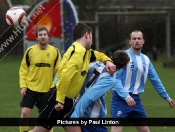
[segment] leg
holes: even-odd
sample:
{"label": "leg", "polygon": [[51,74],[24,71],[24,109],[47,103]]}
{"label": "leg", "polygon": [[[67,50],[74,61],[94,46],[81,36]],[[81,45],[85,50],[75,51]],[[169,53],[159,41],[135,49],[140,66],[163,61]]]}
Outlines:
{"label": "leg", "polygon": [[[22,106],[21,118],[29,118],[30,116],[31,110],[33,109],[34,105],[44,94],[45,93],[41,93],[33,91],[32,91],[29,89],[27,89],[26,94],[23,98],[20,104],[21,108]],[[22,126],[24,125],[20,126],[20,132],[28,131],[29,127],[27,126]],[[21,124],[25,124],[23,123],[27,124],[27,123],[21,120]]]}
{"label": "leg", "polygon": [[111,128],[111,132],[122,132],[122,126],[112,126]]}
{"label": "leg", "polygon": [[57,120],[57,119],[61,119],[66,115],[69,113],[73,106],[73,102],[72,98],[71,100],[67,102],[67,99],[65,99],[64,109],[60,111],[56,111],[55,109],[56,99],[56,89],[50,89],[45,95],[44,97],[43,95],[42,101],[39,101],[41,102],[37,104],[40,113],[37,121],[39,126],[35,126],[35,127],[32,132],[49,132],[54,125],[56,124]]}
{"label": "leg", "polygon": [[65,126],[64,128],[66,132],[82,132],[81,127],[79,126]]}
{"label": "leg", "polygon": [[[42,130],[41,131],[46,131],[42,129],[44,128],[41,128],[37,126],[33,128],[35,128],[35,131],[34,129],[27,132],[30,132],[39,131],[38,129]],[[49,131],[48,129],[49,132],[53,132],[53,128]],[[46,130],[47,130],[47,129],[46,128]]]}
{"label": "leg", "polygon": [[35,126],[33,130],[31,131],[34,132],[49,132],[51,130],[48,130],[41,126]]}
{"label": "leg", "polygon": [[103,125],[104,126],[81,126],[82,132],[108,132],[107,127]]}
{"label": "leg", "polygon": [[[21,114],[21,118],[28,118],[30,116],[31,110],[30,108],[24,107],[23,106]],[[19,127],[20,131],[21,132],[28,131],[29,130],[29,126],[21,126]]]}
{"label": "leg", "polygon": [[147,125],[148,125],[147,120],[147,116],[145,111],[142,105],[140,100],[139,100],[135,103],[137,104],[136,107],[134,107],[131,118],[135,118],[135,121],[133,122],[135,125],[138,132],[150,132],[150,131]]}
{"label": "leg", "polygon": [[23,107],[22,110],[21,114],[21,118],[28,118],[30,115],[31,109],[26,107]]}
{"label": "leg", "polygon": [[35,127],[32,132],[49,132],[56,123],[57,121],[57,119],[62,119],[71,112],[72,109],[73,111],[73,100],[71,99],[65,98],[65,102],[63,110],[59,111],[57,111],[55,110],[56,98],[56,89],[54,88],[55,89],[50,89],[43,97],[41,103],[37,105],[39,109],[40,114],[39,115],[37,122],[39,126],[35,126]]}
{"label": "leg", "polygon": [[126,123],[124,121],[120,121],[120,118],[126,119],[131,112],[132,112],[132,108],[129,106],[128,105],[125,100],[121,99],[117,93],[117,92],[113,90],[112,94],[111,105],[111,117],[114,118],[118,118],[119,120],[118,119],[120,126],[111,126],[111,132],[122,132],[122,127],[123,129],[122,124]]}
{"label": "leg", "polygon": [[136,126],[137,131],[140,132],[150,132],[149,128],[147,127],[149,126]]}

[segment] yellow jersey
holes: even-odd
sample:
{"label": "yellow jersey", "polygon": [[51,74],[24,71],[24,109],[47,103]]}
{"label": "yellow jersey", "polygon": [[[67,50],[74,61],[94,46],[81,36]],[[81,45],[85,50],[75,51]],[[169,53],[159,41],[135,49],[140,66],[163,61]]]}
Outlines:
{"label": "yellow jersey", "polygon": [[74,42],[68,49],[64,55],[62,60],[60,66],[58,77],[58,82],[56,85],[57,89],[57,93],[56,100],[57,101],[60,103],[64,104],[64,101],[65,97],[72,99],[76,97],[80,91],[86,78],[86,77],[89,67],[90,62],[95,61],[97,60],[105,63],[108,60],[112,61],[111,60],[111,59],[104,54],[96,51],[91,50],[93,49],[87,50],[79,43],[78,42]]}
{"label": "yellow jersey", "polygon": [[27,49],[23,57],[19,71],[19,76],[20,88],[24,88],[24,87],[28,88],[33,91],[40,92],[47,92],[50,88],[52,84],[54,72],[57,73],[58,71],[61,59],[61,57],[60,53],[58,49],[50,45],[45,49],[40,49],[37,44],[35,44]]}

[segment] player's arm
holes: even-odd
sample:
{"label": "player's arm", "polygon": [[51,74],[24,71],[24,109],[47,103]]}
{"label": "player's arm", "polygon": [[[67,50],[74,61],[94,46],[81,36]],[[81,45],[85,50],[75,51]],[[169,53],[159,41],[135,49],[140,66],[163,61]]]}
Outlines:
{"label": "player's arm", "polygon": [[113,64],[111,59],[103,53],[97,51],[91,50],[91,57],[90,62],[97,61],[103,62],[106,66],[107,71],[112,75],[114,74],[116,70],[116,66]]}
{"label": "player's arm", "polygon": [[104,54],[104,53],[93,50],[91,50],[91,62],[95,61],[95,60],[103,62],[105,65],[106,61],[111,61],[112,63],[112,61],[109,57]]}
{"label": "player's arm", "polygon": [[55,71],[54,80],[51,86],[51,88],[55,86],[58,81],[58,76],[61,63],[61,55],[58,49],[56,49],[56,53],[57,55],[56,56],[57,58],[55,62],[54,61],[55,65],[54,63],[55,67],[54,68]]}
{"label": "player's arm", "polygon": [[57,59],[58,60],[53,63],[55,63],[54,66],[55,64],[54,70],[55,68],[55,75],[54,79],[58,74],[59,70],[61,61],[61,55],[58,49],[56,49],[56,52],[57,56],[56,54]]}
{"label": "player's arm", "polygon": [[151,82],[153,86],[156,90],[160,96],[166,100],[170,97],[169,96],[165,89],[165,88],[162,83],[158,75],[153,66],[151,62],[150,62],[149,66],[148,77]]}
{"label": "player's arm", "polygon": [[20,81],[19,79],[20,83],[20,88],[27,87],[26,80],[26,79],[28,72],[28,68],[26,60],[26,56],[27,50],[24,55],[20,66],[19,73],[19,77]]}
{"label": "player's arm", "polygon": [[110,76],[106,76],[104,77],[103,77],[96,83],[86,91],[78,102],[72,115],[71,114],[71,118],[79,118],[80,116],[83,112],[90,104],[98,99],[102,96],[108,91],[115,86],[116,80],[116,79]]}
{"label": "player's arm", "polygon": [[136,105],[135,101],[134,100],[124,88],[122,84],[121,78],[122,72],[123,74],[123,69],[120,69],[120,70],[116,72],[114,76],[115,76],[116,80],[116,84],[114,88],[114,89],[120,97],[124,99],[128,105],[128,106],[133,107]]}
{"label": "player's arm", "polygon": [[122,99],[126,100],[129,96],[130,97],[129,93],[127,92],[126,91],[123,86],[122,84],[121,77],[122,72],[123,74],[123,69],[121,69],[117,71],[114,76],[115,77],[117,81],[116,80],[116,84],[114,88],[114,89]]}
{"label": "player's arm", "polygon": [[161,81],[151,62],[150,62],[149,66],[148,77],[152,84],[155,89],[161,97],[168,101],[169,105],[171,108],[174,107],[175,104],[173,100],[171,99],[166,91],[166,90]]}
{"label": "player's arm", "polygon": [[27,87],[26,80],[28,72],[28,66],[27,61],[28,61],[30,60],[26,60],[30,58],[25,56],[30,53],[28,52],[29,50],[30,49],[26,50],[26,52],[25,52],[20,66],[19,73],[19,80],[21,91],[22,96],[24,96],[26,92],[27,88],[26,90]]}
{"label": "player's arm", "polygon": [[153,66],[151,62],[150,62],[149,66],[148,77],[151,82],[153,86],[156,90],[160,96],[166,100],[170,97],[169,96],[165,89],[165,88],[162,83],[158,75]]}

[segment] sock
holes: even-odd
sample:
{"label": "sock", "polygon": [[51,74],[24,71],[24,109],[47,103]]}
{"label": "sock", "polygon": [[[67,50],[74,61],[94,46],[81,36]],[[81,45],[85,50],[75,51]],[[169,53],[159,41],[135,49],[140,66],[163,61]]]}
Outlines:
{"label": "sock", "polygon": [[49,131],[52,132],[53,132],[53,128]]}
{"label": "sock", "polygon": [[28,131],[29,127],[30,126],[20,126],[19,129],[20,132],[23,132]]}

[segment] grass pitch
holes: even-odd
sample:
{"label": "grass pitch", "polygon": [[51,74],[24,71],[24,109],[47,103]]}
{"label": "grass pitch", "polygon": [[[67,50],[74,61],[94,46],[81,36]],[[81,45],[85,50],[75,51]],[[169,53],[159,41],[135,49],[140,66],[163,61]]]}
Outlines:
{"label": "grass pitch", "polygon": [[[0,118],[16,117],[16,118],[20,117],[21,108],[20,108],[19,104],[22,98],[20,94],[19,81],[19,68],[22,58],[22,56],[7,56],[1,61],[0,62]],[[148,117],[159,117],[166,118],[171,117],[175,118],[175,109],[171,109],[168,107],[168,103],[159,96],[148,80],[145,87],[145,91],[141,96],[143,105],[147,113]],[[163,68],[162,66],[163,62],[160,58],[157,62],[153,62],[153,64],[157,72],[165,87],[171,98],[175,100],[175,69],[171,68]],[[151,132],[175,132],[175,127],[172,127],[160,126],[158,127],[150,127]],[[0,126],[0,132],[17,132],[19,131],[18,127],[8,127]],[[110,109],[111,91],[107,94],[106,98],[106,102],[108,107],[108,113],[107,117],[111,116],[110,115]],[[122,132],[136,132],[135,127],[124,127]],[[38,113],[36,108],[35,107],[31,114],[31,117],[37,117]],[[64,132],[64,130],[60,127],[54,127],[54,131],[57,132]],[[109,130],[110,132],[110,127]]]}

